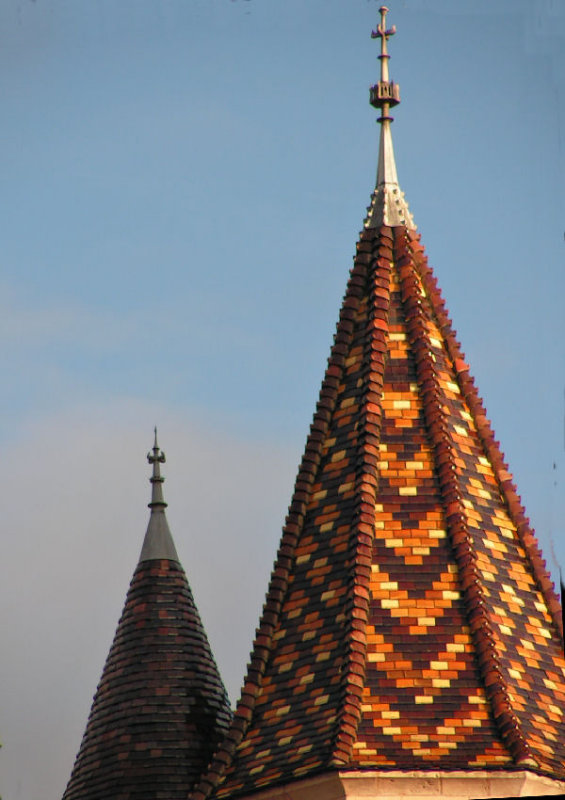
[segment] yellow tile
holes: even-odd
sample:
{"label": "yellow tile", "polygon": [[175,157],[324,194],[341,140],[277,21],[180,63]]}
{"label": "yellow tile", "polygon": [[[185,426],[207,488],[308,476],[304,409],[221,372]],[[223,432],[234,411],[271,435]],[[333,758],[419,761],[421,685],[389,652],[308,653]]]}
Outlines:
{"label": "yellow tile", "polygon": [[317,655],[316,660],[318,662],[322,661],[329,660],[330,656],[330,652],[322,652]]}
{"label": "yellow tile", "polygon": [[369,652],[367,655],[367,660],[370,662],[384,662],[386,659],[386,655],[385,653],[373,652]]}
{"label": "yellow tile", "polygon": [[314,702],[314,706],[315,704],[317,706],[326,704],[329,700],[329,695],[324,695],[317,697]]}

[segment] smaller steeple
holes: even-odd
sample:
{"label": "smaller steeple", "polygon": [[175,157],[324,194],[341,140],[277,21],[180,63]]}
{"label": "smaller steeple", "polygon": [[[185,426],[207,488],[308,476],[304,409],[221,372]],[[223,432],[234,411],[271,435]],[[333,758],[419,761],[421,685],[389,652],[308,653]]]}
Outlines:
{"label": "smaller steeple", "polygon": [[390,58],[387,46],[388,38],[396,33],[396,26],[386,29],[386,15],[389,9],[385,6],[379,8],[381,19],[376,31],[372,31],[371,38],[381,38],[381,52],[378,57],[380,61],[381,69],[380,81],[370,88],[370,104],[381,111],[381,115],[377,120],[381,126],[376,186],[365,224],[369,228],[379,227],[384,224],[392,227],[402,225],[409,229],[416,228],[403,193],[399,187],[394,155],[391,131],[391,124],[394,118],[390,116],[390,109],[400,103],[399,85],[389,79],[388,62]]}
{"label": "smaller steeple", "polygon": [[185,800],[206,768],[230,724],[231,714],[228,699],[185,573],[179,561],[166,518],[160,467],[165,461],[165,454],[159,449],[156,430],[154,445],[148,456],[152,471],[151,514],[141,554],[129,587],[124,606],[94,699],[84,735],[63,800],[136,800],[165,797],[169,800]]}
{"label": "smaller steeple", "polygon": [[147,460],[154,467],[150,480],[152,487],[151,501],[148,505],[151,510],[150,517],[140,556],[140,562],[155,559],[166,559],[179,561],[175,546],[168,524],[165,513],[167,505],[163,497],[163,486],[164,478],[160,473],[160,465],[166,462],[165,453],[159,449],[157,438],[157,427],[154,431],[154,444],[152,450],[147,455]]}

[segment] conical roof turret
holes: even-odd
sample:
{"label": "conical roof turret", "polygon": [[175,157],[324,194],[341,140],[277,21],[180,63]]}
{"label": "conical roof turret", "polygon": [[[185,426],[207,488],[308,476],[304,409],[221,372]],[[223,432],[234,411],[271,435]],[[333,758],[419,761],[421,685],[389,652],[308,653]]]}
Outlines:
{"label": "conical roof turret", "polygon": [[[193,794],[193,800],[285,796],[293,798],[435,796],[470,798],[565,793],[565,665],[560,607],[530,527],[459,346],[444,303],[398,185],[390,135],[389,107],[400,98],[386,71],[370,97],[383,110],[377,186],[358,245],[320,395],[296,483],[242,694],[230,731],[210,771]],[[377,33],[383,44],[381,64],[388,64],[385,6]]]}
{"label": "conical roof turret", "polygon": [[166,518],[160,469],[166,458],[158,446],[156,432],[154,446],[147,459],[153,465],[151,514],[139,561],[131,582],[124,607],[93,703],[84,735],[63,800],[126,800],[165,797],[169,800],[184,799],[207,766],[214,751],[229,725],[231,714],[227,697],[184,571],[179,561]]}

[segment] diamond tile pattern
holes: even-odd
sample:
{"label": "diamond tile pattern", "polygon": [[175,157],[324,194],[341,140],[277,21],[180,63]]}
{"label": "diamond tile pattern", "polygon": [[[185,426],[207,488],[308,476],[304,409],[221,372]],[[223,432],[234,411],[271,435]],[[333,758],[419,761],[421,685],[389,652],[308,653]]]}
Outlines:
{"label": "diamond tile pattern", "polygon": [[84,736],[63,800],[144,800],[148,798],[184,799],[208,763],[231,718],[227,697],[211,653],[184,571],[178,562],[170,560],[140,561],[132,579],[125,605],[94,701]]}
{"label": "diamond tile pattern", "polygon": [[403,227],[383,228],[363,231],[340,315],[334,344],[289,511],[247,677],[232,728],[211,769],[192,797],[233,797],[333,768],[456,769],[530,769],[555,777],[565,778],[565,667],[560,609],[528,523],[462,356],[417,235]]}

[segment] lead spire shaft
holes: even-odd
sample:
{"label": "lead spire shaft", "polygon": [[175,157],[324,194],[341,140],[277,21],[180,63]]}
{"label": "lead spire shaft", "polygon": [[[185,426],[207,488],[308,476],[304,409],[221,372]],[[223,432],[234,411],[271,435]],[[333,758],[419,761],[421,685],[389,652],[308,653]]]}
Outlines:
{"label": "lead spire shaft", "polygon": [[152,466],[152,474],[150,481],[152,486],[151,501],[148,505],[151,510],[149,521],[140,557],[140,561],[163,559],[178,561],[178,557],[168,524],[165,512],[167,505],[163,496],[163,486],[164,478],[160,472],[160,465],[165,463],[165,454],[159,447],[157,439],[157,430],[155,427],[155,435],[153,448],[147,455],[147,460]]}
{"label": "lead spire shaft", "polygon": [[151,451],[147,455],[147,460],[153,467],[153,472],[150,481],[152,485],[152,497],[148,507],[153,508],[157,507],[166,508],[167,504],[164,500],[162,487],[164,480],[160,473],[160,464],[165,463],[166,459],[165,454],[159,447],[157,439],[157,429],[155,426],[154,433],[154,445]]}
{"label": "lead spire shaft", "polygon": [[381,125],[376,186],[366,222],[366,227],[378,227],[382,225],[397,226],[402,225],[410,229],[416,229],[403,194],[399,187],[394,155],[391,131],[391,125],[393,118],[390,114],[390,109],[400,103],[399,85],[389,79],[389,66],[388,39],[396,33],[396,26],[386,27],[387,6],[382,6],[379,10],[381,18],[376,30],[371,33],[371,38],[381,38],[381,51],[378,57],[380,61],[380,80],[370,88],[370,104],[381,112],[377,120]]}

